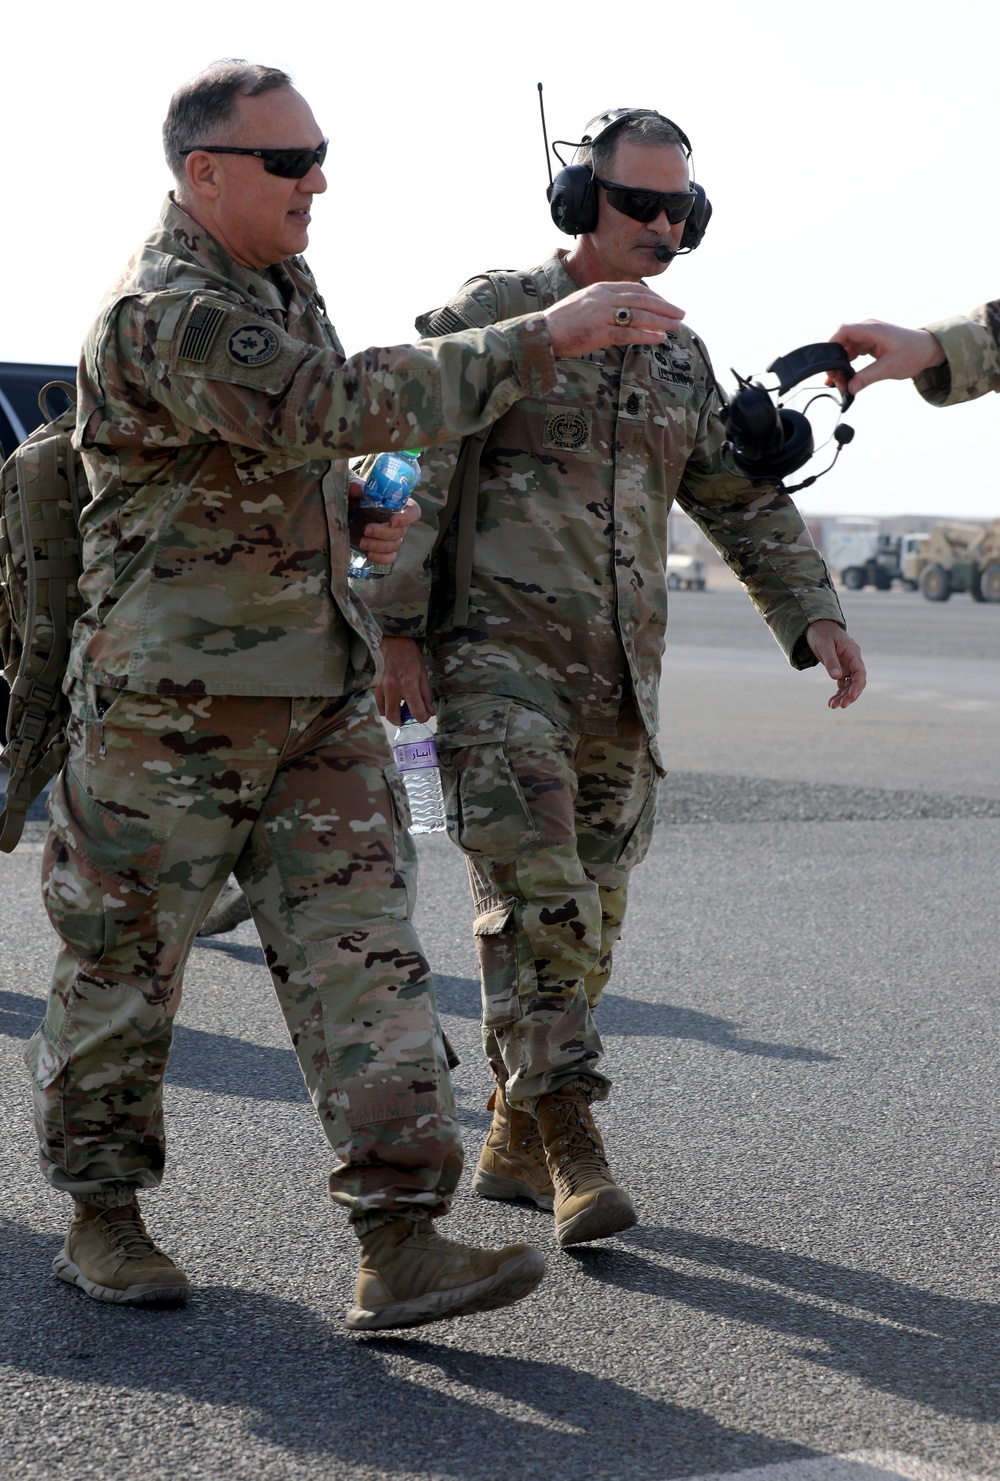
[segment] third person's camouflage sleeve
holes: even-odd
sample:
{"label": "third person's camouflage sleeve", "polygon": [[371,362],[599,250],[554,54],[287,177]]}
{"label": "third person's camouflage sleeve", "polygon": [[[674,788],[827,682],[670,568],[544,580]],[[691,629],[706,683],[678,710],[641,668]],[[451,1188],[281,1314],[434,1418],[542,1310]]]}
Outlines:
{"label": "third person's camouflage sleeve", "polygon": [[990,391],[1000,391],[1000,299],[983,304],[967,317],[958,316],[924,326],[939,340],[948,358],[943,365],[929,369],[915,378],[915,384],[922,397],[935,406],[949,406],[978,398]]}

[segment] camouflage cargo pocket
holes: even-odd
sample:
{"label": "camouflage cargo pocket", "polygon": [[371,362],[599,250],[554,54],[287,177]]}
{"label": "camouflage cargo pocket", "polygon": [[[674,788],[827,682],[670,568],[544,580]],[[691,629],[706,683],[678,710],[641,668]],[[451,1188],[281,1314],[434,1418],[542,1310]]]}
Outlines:
{"label": "camouflage cargo pocket", "polygon": [[36,1088],[43,1091],[53,1084],[59,1076],[69,1058],[69,1052],[65,1045],[55,1040],[44,1022],[29,1041],[24,1051],[22,1058]]}
{"label": "camouflage cargo pocket", "polygon": [[394,821],[398,829],[408,833],[412,822],[408,795],[405,784],[395,764],[382,769],[391,797]]}
{"label": "camouflage cargo pocket", "polygon": [[448,809],[448,831],[454,842],[466,853],[498,861],[512,859],[539,840],[539,832],[503,744],[510,704],[491,700],[480,724],[437,731],[438,752]]}
{"label": "camouflage cargo pocket", "polygon": [[[524,1011],[519,989],[523,973],[519,968],[519,945],[524,952],[526,944],[517,934],[515,916],[515,902],[511,901],[477,916],[473,929],[480,965],[482,992],[482,1022],[485,1029],[504,1028],[519,1020]],[[528,974],[533,984],[533,971]]]}
{"label": "camouflage cargo pocket", "polygon": [[48,803],[50,826],[42,856],[42,895],[51,923],[66,945],[80,958],[113,975],[133,978],[148,975],[157,941],[158,884],[165,840],[143,823],[123,817],[86,794],[66,767],[54,781]]}
{"label": "camouflage cargo pocket", "polygon": [[649,849],[656,819],[659,782],[659,777],[655,767],[651,763],[648,789],[635,825],[626,840],[618,859],[618,868],[627,872],[643,861]]}

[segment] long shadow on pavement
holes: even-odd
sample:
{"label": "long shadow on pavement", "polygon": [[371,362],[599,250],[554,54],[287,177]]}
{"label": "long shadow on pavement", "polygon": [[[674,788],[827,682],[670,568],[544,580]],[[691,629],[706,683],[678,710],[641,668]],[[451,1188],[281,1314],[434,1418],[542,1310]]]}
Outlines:
{"label": "long shadow on pavement", "polygon": [[[168,1077],[171,1085],[222,1095],[231,1095],[253,1100],[308,1103],[308,1098],[292,1048],[261,1046],[238,1037],[190,1028],[179,1022],[175,1027]],[[43,1016],[44,1002],[35,996],[0,990],[0,1035],[26,1040],[35,1032]]]}
{"label": "long shadow on pavement", "polygon": [[[190,1028],[181,1021],[176,1024],[169,1073],[170,1084],[212,1093],[269,1101],[303,1102],[307,1098],[292,1048],[257,1045],[239,1037]],[[599,1013],[599,1027],[604,1035],[639,1035],[669,1039],[695,1039],[735,1053],[811,1063],[828,1063],[835,1057],[815,1049],[741,1038],[737,1023],[690,1009],[639,1001],[616,994],[605,994]],[[27,1040],[38,1026],[45,1008],[42,1000],[29,994],[0,990],[0,1035]],[[435,979],[440,1013],[478,1022],[480,1001],[478,984],[471,979],[442,975]],[[243,960],[262,960],[259,948],[230,943],[227,951]]]}
{"label": "long shadow on pavement", "polygon": [[[629,1251],[589,1247],[576,1254],[589,1275],[619,1289],[640,1292],[725,1318],[802,1339],[804,1346],[793,1355],[856,1378],[868,1386],[964,1419],[990,1423],[1000,1420],[1000,1306],[984,1301],[953,1298],[905,1284],[879,1273],[859,1270],[776,1249],[680,1229],[649,1227],[630,1230],[620,1237]],[[679,1260],[751,1278],[755,1283],[677,1269],[668,1262]],[[639,1248],[663,1256],[663,1263],[645,1258]]]}
{"label": "long shadow on pavement", "polygon": [[[17,1224],[0,1222],[0,1284],[7,1286],[0,1363],[45,1380],[51,1393],[64,1383],[100,1387],[92,1402],[134,1406],[139,1417],[154,1395],[162,1414],[165,1395],[241,1412],[240,1421],[265,1443],[382,1473],[467,1478],[495,1477],[500,1456],[504,1473],[532,1478],[592,1476],[609,1455],[628,1468],[640,1465],[663,1480],[703,1470],[730,1470],[816,1455],[813,1449],[728,1427],[696,1409],[644,1397],[615,1381],[560,1363],[437,1344],[430,1335],[353,1338],[300,1305],[263,1294],[221,1287],[202,1288],[186,1310],[147,1311],[103,1306],[57,1283],[47,1272],[58,1242]],[[480,1319],[469,1320],[469,1336],[481,1340]]]}
{"label": "long shadow on pavement", "polygon": [[[832,1063],[837,1056],[815,1049],[742,1037],[740,1025],[733,1021],[688,1008],[636,999],[617,993],[606,992],[595,1015],[602,1036],[645,1036],[658,1038],[698,1040],[732,1052],[769,1058],[819,1063]],[[438,1006],[442,1013],[478,1021],[480,1014],[480,989],[476,980],[438,974],[435,978]]]}

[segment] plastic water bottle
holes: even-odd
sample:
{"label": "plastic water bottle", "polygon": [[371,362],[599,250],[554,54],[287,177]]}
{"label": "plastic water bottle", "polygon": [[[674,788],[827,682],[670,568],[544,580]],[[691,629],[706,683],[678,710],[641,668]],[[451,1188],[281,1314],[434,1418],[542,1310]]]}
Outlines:
{"label": "plastic water bottle", "polygon": [[419,481],[421,472],[416,451],[407,450],[399,453],[383,452],[377,456],[366,481],[361,499],[352,509],[349,524],[351,547],[348,574],[351,579],[377,578],[388,574],[392,567],[373,563],[360,548],[360,541],[368,524],[387,523],[406,502],[410,493]]}
{"label": "plastic water bottle", "polygon": [[406,704],[402,703],[400,709],[401,722],[393,737],[393,750],[397,766],[407,791],[412,820],[411,832],[418,834],[445,830],[445,810],[435,742],[432,734],[427,726],[413,718]]}

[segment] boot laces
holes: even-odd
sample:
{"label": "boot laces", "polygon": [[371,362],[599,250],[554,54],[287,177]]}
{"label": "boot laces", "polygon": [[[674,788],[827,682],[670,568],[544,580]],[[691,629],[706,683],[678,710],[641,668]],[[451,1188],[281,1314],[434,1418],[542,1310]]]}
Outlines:
{"label": "boot laces", "polygon": [[523,1123],[523,1134],[512,1143],[514,1150],[520,1153],[527,1159],[540,1165],[545,1163],[545,1150],[541,1135],[536,1121],[526,1117]]}
{"label": "boot laces", "polygon": [[566,1182],[572,1191],[576,1184],[595,1173],[606,1173],[609,1165],[597,1130],[588,1124],[589,1116],[585,1119],[573,1105],[567,1105],[562,1116],[557,1144],[553,1150],[557,1152],[557,1172],[561,1180]]}
{"label": "boot laces", "polygon": [[145,1259],[152,1255],[159,1256],[163,1254],[148,1234],[143,1223],[141,1216],[136,1210],[134,1217],[105,1218],[104,1222],[105,1228],[117,1254],[126,1259]]}

